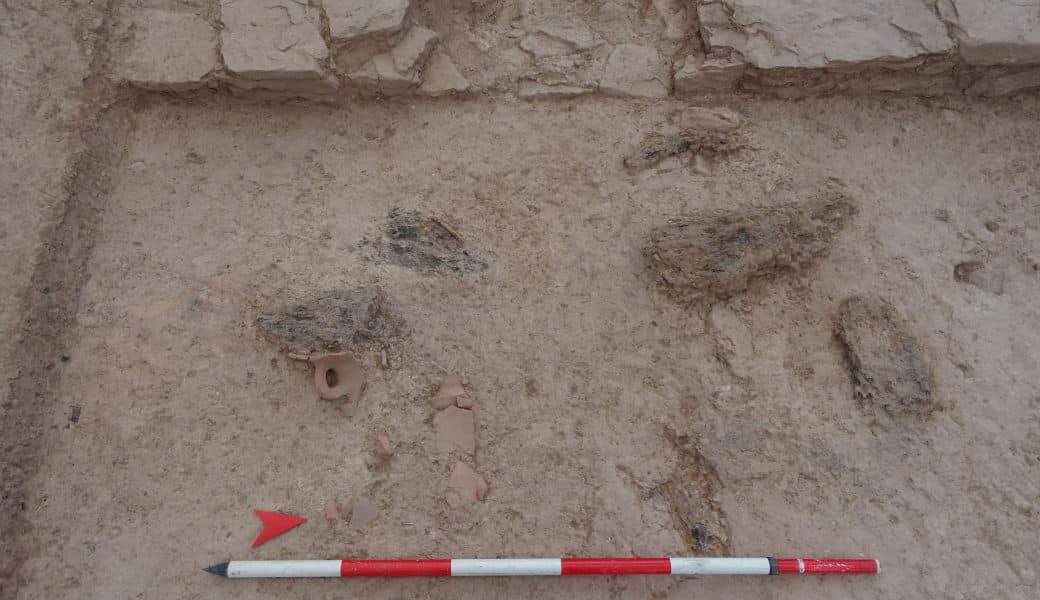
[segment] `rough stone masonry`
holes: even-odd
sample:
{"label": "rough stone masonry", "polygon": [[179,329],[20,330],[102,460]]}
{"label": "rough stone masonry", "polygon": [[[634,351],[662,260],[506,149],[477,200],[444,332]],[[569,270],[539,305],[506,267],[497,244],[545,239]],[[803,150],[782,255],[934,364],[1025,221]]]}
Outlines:
{"label": "rough stone masonry", "polygon": [[478,92],[513,95],[533,99],[594,93],[647,99],[741,91],[787,96],[839,93],[890,92],[923,95],[953,94],[1006,95],[1040,89],[1040,0],[703,0],[685,3],[672,0],[655,0],[644,12],[623,4],[602,15],[550,0],[520,0],[519,13],[512,20],[476,18],[484,5],[463,3],[452,9],[460,14],[432,16],[406,0],[328,0],[306,3],[289,0],[219,0],[216,22],[188,8],[124,10],[121,19],[126,60],[112,67],[112,78],[143,89],[195,93],[201,88],[225,88],[237,94],[301,97],[340,102],[364,96],[455,96]]}

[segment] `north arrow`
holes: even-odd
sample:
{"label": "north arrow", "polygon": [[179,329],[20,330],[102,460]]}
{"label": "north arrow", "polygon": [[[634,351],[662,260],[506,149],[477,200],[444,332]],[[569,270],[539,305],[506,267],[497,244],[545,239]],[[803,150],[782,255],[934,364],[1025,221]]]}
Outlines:
{"label": "north arrow", "polygon": [[255,510],[256,514],[264,524],[264,528],[253,542],[252,547],[256,547],[277,536],[305,522],[305,518],[278,512]]}

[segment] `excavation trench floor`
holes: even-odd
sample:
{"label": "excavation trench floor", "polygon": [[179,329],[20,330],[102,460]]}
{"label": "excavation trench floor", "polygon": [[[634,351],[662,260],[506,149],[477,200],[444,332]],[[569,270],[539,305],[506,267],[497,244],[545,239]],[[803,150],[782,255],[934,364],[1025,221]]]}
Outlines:
{"label": "excavation trench floor", "polygon": [[[816,100],[802,102],[732,101],[746,115],[747,148],[699,170],[674,160],[632,175],[621,159],[682,105],[597,99],[544,103],[501,101],[374,103],[348,107],[187,104],[158,99],[139,104],[96,236],[64,361],[54,366],[59,383],[27,509],[33,524],[19,598],[641,597],[1033,597],[1037,587],[1035,523],[1040,481],[1040,399],[1034,379],[1040,354],[1040,278],[1040,101],[1013,102]],[[707,306],[680,307],[653,287],[640,252],[650,229],[690,210],[768,206],[779,190],[806,190],[826,176],[843,179],[859,212],[819,266],[723,302],[727,319],[711,320]],[[715,554],[878,556],[884,568],[880,577],[671,579],[646,577],[504,580],[232,581],[199,570],[227,558],[452,557]],[[363,355],[369,385],[353,413],[317,398],[310,370],[260,335],[255,318],[267,308],[330,289],[380,285],[409,333],[386,346],[387,367],[376,353]],[[856,401],[843,350],[833,335],[839,304],[854,293],[886,297],[907,315],[927,352],[941,409],[927,419],[891,418]],[[469,273],[419,271],[384,261],[375,249],[393,209],[417,209],[447,224],[488,268]],[[472,455],[438,449],[429,397],[449,370],[464,373],[474,405],[477,450]],[[484,501],[452,509],[444,499],[450,472],[461,459],[490,484]],[[308,517],[307,524],[255,550],[248,548],[259,527],[252,508],[283,510]],[[955,280],[956,263],[980,259],[1001,278],[982,287]],[[379,515],[364,525],[350,522],[350,502],[360,495],[376,505]],[[709,532],[701,547],[686,528],[700,522]]]}

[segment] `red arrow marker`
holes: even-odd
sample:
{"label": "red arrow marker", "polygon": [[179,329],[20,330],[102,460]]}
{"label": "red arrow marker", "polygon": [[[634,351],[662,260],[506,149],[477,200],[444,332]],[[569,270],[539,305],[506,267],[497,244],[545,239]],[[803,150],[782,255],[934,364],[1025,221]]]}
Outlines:
{"label": "red arrow marker", "polygon": [[264,528],[257,537],[252,544],[254,548],[279,535],[305,522],[305,518],[300,517],[278,512],[255,510],[256,515],[261,519],[264,524]]}

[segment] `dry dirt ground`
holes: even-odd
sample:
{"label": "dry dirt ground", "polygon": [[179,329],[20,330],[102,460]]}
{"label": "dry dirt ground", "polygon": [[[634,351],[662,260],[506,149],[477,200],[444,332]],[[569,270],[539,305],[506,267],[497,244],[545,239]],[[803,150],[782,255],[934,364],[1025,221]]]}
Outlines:
{"label": "dry dirt ground", "polygon": [[[1040,392],[1033,380],[1040,355],[1040,102],[1035,98],[978,101],[867,98],[772,101],[730,96],[716,101],[744,114],[745,148],[695,168],[673,159],[633,174],[621,164],[645,136],[671,122],[684,103],[591,98],[532,103],[491,96],[464,101],[369,102],[341,108],[141,97],[98,111],[107,98],[91,73],[95,7],[85,2],[73,14],[8,7],[3,33],[2,302],[5,486],[3,595],[17,598],[662,597],[1032,598],[1037,596],[1036,525],[1040,485]],[[651,231],[673,217],[699,210],[769,207],[780,197],[807,195],[829,176],[842,180],[858,212],[815,266],[710,304],[682,305],[656,287],[641,251]],[[868,556],[883,562],[879,577],[763,578],[576,578],[325,581],[223,580],[199,570],[227,558],[454,557],[702,554]],[[258,332],[255,319],[268,308],[330,289],[380,285],[408,333],[387,344],[388,365],[364,353],[369,385],[352,415],[316,397],[310,367],[292,360]],[[854,294],[886,298],[905,315],[930,365],[936,410],[926,416],[891,414],[858,399],[836,327],[842,302]],[[374,250],[393,208],[420,210],[448,224],[488,268],[463,274],[420,271],[386,262]],[[477,425],[475,452],[443,451],[436,442],[430,397],[449,370],[465,374]],[[453,508],[444,501],[449,474],[458,459],[472,466],[490,485],[484,501]],[[259,527],[252,508],[280,509],[309,518],[304,526],[255,550],[248,548]],[[379,513],[363,526],[351,521],[348,506],[360,496],[375,504]],[[955,277],[956,264],[983,262],[986,278]]]}

